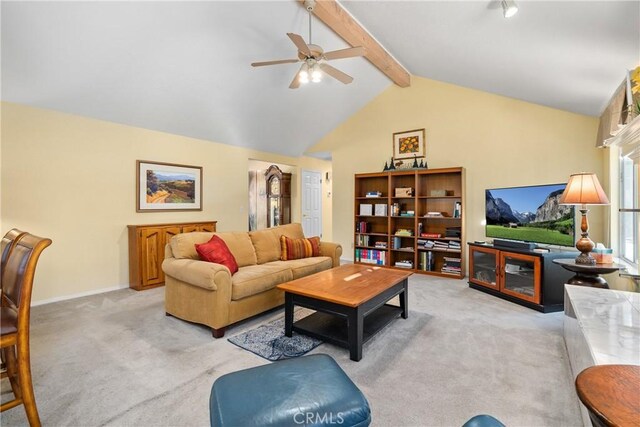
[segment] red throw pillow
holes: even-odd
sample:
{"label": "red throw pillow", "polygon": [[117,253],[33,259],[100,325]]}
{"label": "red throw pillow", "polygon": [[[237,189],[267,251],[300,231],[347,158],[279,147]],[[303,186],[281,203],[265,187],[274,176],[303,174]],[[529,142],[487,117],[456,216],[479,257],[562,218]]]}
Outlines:
{"label": "red throw pillow", "polygon": [[280,238],[281,244],[281,260],[284,261],[303,258],[318,256],[320,255],[320,238],[317,237],[294,239],[282,235]]}
{"label": "red throw pillow", "polygon": [[232,276],[238,269],[238,265],[233,255],[224,241],[215,234],[207,243],[201,244],[195,244],[195,248],[201,260],[209,262],[216,263],[226,266],[230,271]]}

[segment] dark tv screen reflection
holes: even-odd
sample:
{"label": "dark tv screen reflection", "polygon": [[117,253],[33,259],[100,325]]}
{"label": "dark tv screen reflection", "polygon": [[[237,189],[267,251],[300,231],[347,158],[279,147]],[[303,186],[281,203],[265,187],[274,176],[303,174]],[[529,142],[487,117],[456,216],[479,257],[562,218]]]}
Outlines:
{"label": "dark tv screen reflection", "polygon": [[575,240],[574,207],[569,205],[560,205],[559,200],[567,184],[544,185],[491,189],[485,190],[486,236],[490,237],[563,246],[574,246]]}

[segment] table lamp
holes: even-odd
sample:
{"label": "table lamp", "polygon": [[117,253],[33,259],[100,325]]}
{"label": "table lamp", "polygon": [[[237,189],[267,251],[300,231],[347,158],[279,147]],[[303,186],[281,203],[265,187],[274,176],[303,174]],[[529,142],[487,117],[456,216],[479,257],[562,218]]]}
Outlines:
{"label": "table lamp", "polygon": [[560,199],[560,204],[567,205],[581,205],[580,210],[582,215],[581,224],[581,237],[576,244],[576,248],[582,253],[575,259],[576,264],[587,265],[595,265],[596,261],[590,254],[595,245],[588,235],[587,205],[608,205],[609,201],[600,184],[595,173],[579,173],[570,175],[569,181]]}

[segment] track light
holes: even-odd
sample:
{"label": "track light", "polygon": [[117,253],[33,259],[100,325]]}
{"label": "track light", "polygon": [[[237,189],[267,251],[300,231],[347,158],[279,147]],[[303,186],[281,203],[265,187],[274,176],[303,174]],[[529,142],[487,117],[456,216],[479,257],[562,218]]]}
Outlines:
{"label": "track light", "polygon": [[503,9],[503,13],[505,18],[509,18],[515,15],[518,11],[518,7],[515,1],[513,0],[502,0],[501,3]]}

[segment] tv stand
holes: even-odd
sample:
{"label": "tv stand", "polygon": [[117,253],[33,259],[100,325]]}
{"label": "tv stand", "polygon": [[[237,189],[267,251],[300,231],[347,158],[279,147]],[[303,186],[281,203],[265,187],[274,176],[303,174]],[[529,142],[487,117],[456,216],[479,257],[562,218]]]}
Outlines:
{"label": "tv stand", "polygon": [[569,252],[541,252],[531,249],[508,248],[492,244],[483,244],[469,243],[469,286],[473,288],[544,313],[562,311],[564,300],[564,285],[572,274],[552,262],[554,259],[571,257],[576,254]]}

